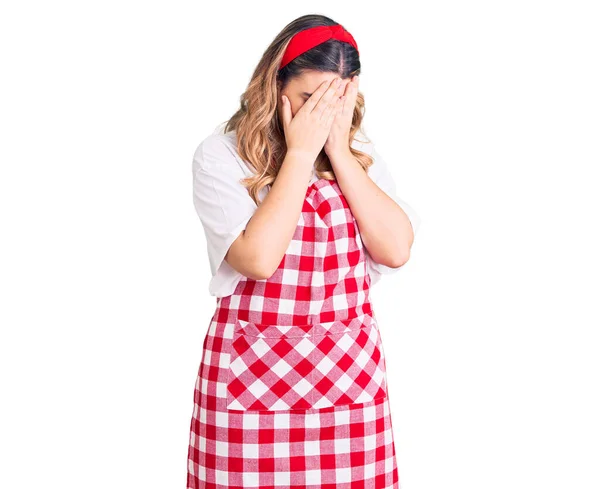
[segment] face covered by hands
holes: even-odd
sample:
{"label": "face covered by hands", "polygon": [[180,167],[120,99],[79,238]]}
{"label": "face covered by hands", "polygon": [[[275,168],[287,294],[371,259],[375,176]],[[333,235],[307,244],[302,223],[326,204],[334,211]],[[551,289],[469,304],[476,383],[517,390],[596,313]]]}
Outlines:
{"label": "face covered by hands", "polygon": [[[331,156],[342,151],[347,151],[349,147],[349,137],[358,91],[358,84],[359,76],[355,75],[351,78],[342,79],[340,85],[333,96],[340,98],[340,102],[344,106],[337,113],[330,128],[329,133],[323,148],[327,155]],[[324,83],[329,83],[340,75],[334,72],[323,72],[308,70],[289,81],[281,92],[288,99],[292,117],[294,117],[311,96]],[[284,107],[278,102],[279,119],[283,121]]]}

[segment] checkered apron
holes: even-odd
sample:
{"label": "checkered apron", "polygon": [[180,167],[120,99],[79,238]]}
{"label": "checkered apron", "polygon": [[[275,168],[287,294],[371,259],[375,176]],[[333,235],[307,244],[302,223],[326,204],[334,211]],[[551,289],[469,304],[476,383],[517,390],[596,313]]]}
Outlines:
{"label": "checkered apron", "polygon": [[336,181],[319,179],[308,187],[297,229],[277,270],[268,280],[241,279],[232,295],[217,298],[217,306],[204,340],[202,358],[195,387],[188,455],[187,489],[283,488],[288,489],[400,489],[388,398],[385,361],[378,326],[369,298],[369,278],[358,226]]}

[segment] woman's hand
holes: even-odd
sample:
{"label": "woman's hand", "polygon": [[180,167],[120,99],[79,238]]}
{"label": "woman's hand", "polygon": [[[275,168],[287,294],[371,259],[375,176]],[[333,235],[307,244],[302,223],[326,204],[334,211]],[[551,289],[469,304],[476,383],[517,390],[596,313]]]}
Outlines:
{"label": "woman's hand", "polygon": [[358,86],[359,76],[355,75],[345,86],[345,90],[341,98],[342,102],[342,107],[336,116],[332,124],[330,132],[324,147],[325,152],[328,156],[348,150],[349,146],[350,131],[358,92]]}
{"label": "woman's hand", "polygon": [[342,103],[338,94],[342,82],[340,78],[336,76],[330,81],[324,81],[314,92],[293,117],[289,100],[283,95],[282,115],[284,131],[286,140],[287,153],[294,152],[307,155],[312,165],[323,148],[329,134],[334,119],[341,108]]}

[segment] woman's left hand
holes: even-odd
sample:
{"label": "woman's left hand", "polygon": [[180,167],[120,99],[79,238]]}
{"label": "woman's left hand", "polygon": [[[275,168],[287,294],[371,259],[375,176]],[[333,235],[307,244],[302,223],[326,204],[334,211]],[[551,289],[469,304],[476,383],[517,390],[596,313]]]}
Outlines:
{"label": "woman's left hand", "polygon": [[[357,97],[359,76],[355,75],[351,80],[346,83],[343,95],[343,109],[336,115],[331,127],[330,132],[324,147],[325,152],[328,156],[348,150],[349,146],[350,131]],[[340,85],[342,88],[344,85]]]}

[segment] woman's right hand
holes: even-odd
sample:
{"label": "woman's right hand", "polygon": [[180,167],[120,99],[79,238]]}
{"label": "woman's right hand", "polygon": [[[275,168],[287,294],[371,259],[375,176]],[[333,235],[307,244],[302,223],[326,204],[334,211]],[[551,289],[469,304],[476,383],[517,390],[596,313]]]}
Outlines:
{"label": "woman's right hand", "polygon": [[287,153],[293,152],[307,155],[310,159],[312,165],[327,140],[331,127],[336,115],[343,107],[338,92],[341,82],[341,78],[337,76],[330,81],[325,81],[315,90],[311,96],[293,116],[289,99],[283,95],[282,116],[287,148]]}

